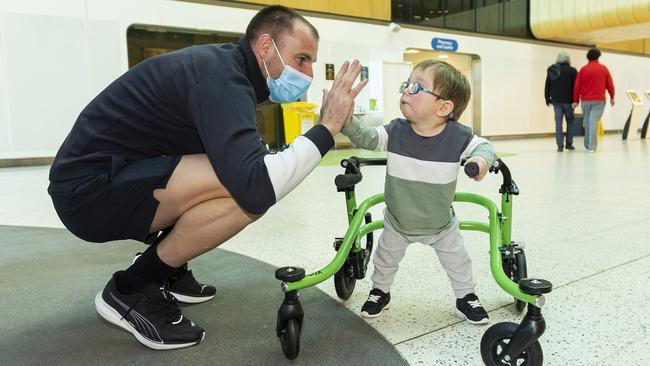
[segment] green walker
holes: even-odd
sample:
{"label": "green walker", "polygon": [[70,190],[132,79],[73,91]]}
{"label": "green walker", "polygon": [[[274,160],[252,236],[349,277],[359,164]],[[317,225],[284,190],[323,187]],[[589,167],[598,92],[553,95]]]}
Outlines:
{"label": "green walker", "polygon": [[[490,263],[492,275],[501,288],[514,297],[516,310],[521,311],[528,305],[527,312],[520,324],[508,322],[497,323],[489,328],[482,337],[480,349],[484,363],[489,366],[518,365],[522,363],[534,366],[542,365],[543,353],[538,340],[545,330],[545,321],[541,313],[541,308],[545,302],[544,294],[552,291],[552,284],[547,280],[528,278],[524,248],[511,240],[512,216],[512,201],[519,191],[510,174],[508,167],[499,159],[490,167],[489,172],[503,175],[503,183],[499,190],[501,197],[501,212],[493,201],[481,195],[457,192],[453,201],[473,203],[485,207],[489,213],[489,222],[460,221],[460,229],[486,232],[490,238]],[[283,267],[276,270],[275,277],[282,282],[281,287],[286,296],[278,311],[276,330],[285,356],[289,359],[294,359],[299,355],[300,333],[303,323],[304,312],[298,298],[298,290],[318,284],[333,276],[337,295],[345,301],[353,292],[357,280],[365,277],[373,246],[373,231],[383,228],[383,220],[373,221],[368,208],[384,202],[384,193],[373,195],[362,202],[357,208],[354,186],[362,180],[361,167],[371,165],[386,165],[386,158],[351,158],[340,161],[345,173],[336,177],[335,182],[338,191],[345,193],[349,226],[343,238],[336,238],[334,242],[335,258],[321,270],[308,274],[301,267]],[[464,169],[470,178],[478,174],[478,165],[469,162]]]}

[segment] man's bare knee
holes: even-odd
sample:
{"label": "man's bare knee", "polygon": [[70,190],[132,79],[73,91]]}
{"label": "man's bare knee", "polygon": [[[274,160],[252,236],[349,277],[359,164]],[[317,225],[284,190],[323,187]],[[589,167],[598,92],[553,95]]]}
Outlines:
{"label": "man's bare knee", "polygon": [[231,196],[227,189],[225,188],[217,176],[209,160],[205,154],[183,156],[181,160],[173,172],[165,188],[154,191],[154,197],[161,203],[167,200],[172,204],[179,206],[185,206],[185,211],[199,203],[212,199],[219,198],[227,198]]}
{"label": "man's bare knee", "polygon": [[154,190],[153,195],[159,204],[150,229],[154,231],[171,225],[190,209],[204,202],[220,198],[231,198],[230,194],[218,178],[205,154],[183,156],[168,181],[166,187]]}

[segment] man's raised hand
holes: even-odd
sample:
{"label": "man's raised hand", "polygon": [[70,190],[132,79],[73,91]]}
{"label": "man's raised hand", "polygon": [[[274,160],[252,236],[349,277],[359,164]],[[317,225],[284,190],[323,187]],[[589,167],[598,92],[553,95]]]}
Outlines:
{"label": "man's raised hand", "polygon": [[334,136],[347,124],[354,107],[354,100],[367,83],[367,79],[362,81],[353,87],[353,85],[361,72],[361,66],[358,60],[354,60],[351,64],[347,61],[342,65],[334,80],[331,90],[323,89],[323,101],[320,114],[320,123],[324,125]]}

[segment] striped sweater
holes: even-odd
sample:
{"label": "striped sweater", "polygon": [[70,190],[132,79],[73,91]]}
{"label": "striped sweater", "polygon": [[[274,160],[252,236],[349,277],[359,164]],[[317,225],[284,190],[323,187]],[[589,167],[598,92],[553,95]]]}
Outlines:
{"label": "striped sweater", "polygon": [[449,121],[441,133],[431,137],[424,137],[415,133],[407,119],[398,118],[383,126],[369,127],[355,119],[341,131],[356,145],[361,148],[382,151],[387,150],[387,169],[385,185],[385,201],[388,211],[386,218],[401,233],[407,235],[433,235],[450,226],[454,215],[452,206],[461,160],[473,156],[483,156],[490,166],[497,159],[492,146],[487,140],[474,135],[469,128],[455,121]]}

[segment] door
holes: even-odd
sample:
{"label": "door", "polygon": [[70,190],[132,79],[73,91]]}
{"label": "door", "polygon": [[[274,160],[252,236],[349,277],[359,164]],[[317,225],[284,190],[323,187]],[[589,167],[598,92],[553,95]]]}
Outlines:
{"label": "door", "polygon": [[402,118],[403,116],[399,107],[399,102],[401,95],[399,92],[399,88],[402,82],[407,81],[410,75],[412,66],[411,62],[383,62],[383,115],[384,123],[387,123],[396,118]]}

